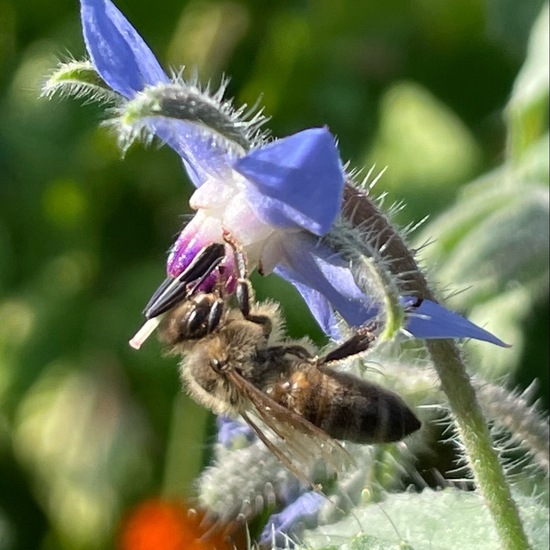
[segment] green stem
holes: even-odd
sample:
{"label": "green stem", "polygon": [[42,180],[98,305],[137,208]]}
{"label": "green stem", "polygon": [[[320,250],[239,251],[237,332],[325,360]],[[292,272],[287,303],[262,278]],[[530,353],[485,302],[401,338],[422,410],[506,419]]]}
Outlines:
{"label": "green stem", "polygon": [[452,340],[427,340],[426,345],[441,382],[441,386],[448,399],[462,443],[466,452],[477,485],[481,491],[494,521],[504,550],[523,550],[530,547],[517,509],[514,501],[501,464],[492,444],[492,439],[477,399],[474,389],[466,372],[459,351]]}
{"label": "green stem", "polygon": [[[442,389],[446,395],[460,435],[464,449],[477,486],[484,497],[504,550],[525,550],[529,545],[522,523],[502,466],[493,447],[491,436],[457,346],[452,340],[426,340],[426,346],[441,382]],[[380,256],[387,260],[391,270],[397,275],[407,272],[408,276],[403,286],[406,291],[419,297],[434,300],[433,295],[424,276],[418,267],[413,255],[402,238],[364,192],[348,181],[344,193],[343,214],[349,222],[367,232],[372,231],[377,233]]]}

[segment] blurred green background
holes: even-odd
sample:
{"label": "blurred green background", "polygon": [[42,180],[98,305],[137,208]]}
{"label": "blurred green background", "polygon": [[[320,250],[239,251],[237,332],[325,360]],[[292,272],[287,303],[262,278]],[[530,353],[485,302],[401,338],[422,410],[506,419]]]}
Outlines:
{"label": "blurred green background", "polygon": [[[151,495],[178,496],[192,493],[193,479],[208,456],[204,441],[213,436],[211,417],[182,396],[174,358],[163,358],[153,338],[137,353],[126,343],[142,322],[141,309],[164,276],[165,253],[183,223],[191,188],[173,151],[134,145],[122,160],[113,135],[99,124],[106,117],[101,107],[72,100],[39,100],[41,83],[60,59],[84,57],[77,1],[0,0],[0,550],[110,548],[121,517],[136,503]],[[489,205],[481,219],[498,206],[500,214],[526,196],[519,186],[499,196],[508,162],[515,162],[511,111],[504,111],[527,53],[530,30],[544,2],[537,0],[391,0],[385,3],[362,0],[296,0],[172,1],[118,0],[117,5],[140,32],[165,67],[197,67],[201,81],[219,82],[222,73],[232,77],[227,91],[238,103],[254,104],[260,95],[274,136],[283,136],[311,126],[327,125],[338,136],[343,159],[358,167],[389,168],[376,189],[388,193],[386,204],[402,200],[407,206],[396,218],[403,225],[430,215],[436,224],[423,227],[427,237],[445,236],[425,264],[445,292],[464,289],[482,280],[481,291],[461,294],[450,303],[461,311],[477,311],[473,318],[513,344],[513,351],[480,349],[491,357],[485,376],[525,387],[536,377],[548,381],[548,319],[547,242],[529,213],[514,224],[501,223],[516,240],[501,241],[496,228],[482,232],[489,244],[464,258],[452,253],[471,228],[459,225],[467,203]],[[260,296],[273,295],[286,304],[292,334],[319,334],[296,297],[286,286],[272,278],[258,282]],[[547,209],[547,142],[542,141],[534,162],[521,173],[535,174],[543,199],[532,208],[543,217]],[[548,131],[547,106],[529,113],[534,125],[530,144]],[[531,251],[519,262],[517,250]],[[465,184],[486,175],[477,186]]]}

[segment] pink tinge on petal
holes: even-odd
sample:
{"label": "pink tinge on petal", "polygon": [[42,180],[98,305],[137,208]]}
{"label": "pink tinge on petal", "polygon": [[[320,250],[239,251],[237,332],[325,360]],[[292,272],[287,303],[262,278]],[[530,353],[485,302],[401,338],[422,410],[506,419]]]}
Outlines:
{"label": "pink tinge on petal", "polygon": [[[220,278],[224,283],[224,290],[229,295],[233,294],[236,290],[239,276],[237,271],[237,267],[234,255],[229,246],[226,246],[226,256],[219,268]],[[208,284],[208,280],[204,283]]]}
{"label": "pink tinge on petal", "polygon": [[[207,246],[213,243],[224,243],[223,235],[224,229],[219,219],[208,215],[200,209],[189,223],[185,226],[172,248],[167,261],[167,271],[169,277],[178,277],[201,251]],[[236,262],[231,247],[226,243],[225,248],[225,257],[216,269],[201,282],[196,291],[210,292],[215,287],[220,285],[226,293],[231,294],[235,291],[238,277]]]}
{"label": "pink tinge on petal", "polygon": [[216,242],[223,243],[223,231],[221,221],[213,217],[204,215],[203,211],[199,211],[183,229],[171,250],[167,262],[167,272],[170,277],[177,277],[184,270],[198,253],[202,249],[209,244]]}

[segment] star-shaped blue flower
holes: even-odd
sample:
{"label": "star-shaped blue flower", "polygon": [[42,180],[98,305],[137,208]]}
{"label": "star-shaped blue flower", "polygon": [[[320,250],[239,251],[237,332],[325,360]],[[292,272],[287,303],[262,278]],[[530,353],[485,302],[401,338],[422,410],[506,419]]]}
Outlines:
{"label": "star-shaped blue flower", "polygon": [[[199,117],[194,121],[158,113],[145,118],[143,122],[148,130],[173,148],[181,157],[188,174],[197,189],[191,200],[191,206],[197,210],[196,217],[183,229],[168,257],[168,276],[177,277],[207,244],[222,241],[224,232],[229,232],[246,253],[250,264],[259,265],[264,273],[274,271],[295,285],[324,331],[333,335],[336,326],[335,311],[352,327],[362,326],[379,313],[382,306],[358,287],[347,260],[321,240],[331,229],[341,210],[345,174],[334,138],[326,128],[312,128],[270,143],[247,149],[242,142],[228,138]],[[93,65],[106,84],[119,95],[122,102],[134,100],[151,88],[173,85],[147,45],[118,9],[109,0],[81,0],[84,37]],[[434,302],[403,298],[407,315],[404,331],[418,338],[473,338],[501,345],[506,345],[492,334]],[[227,289],[231,290],[236,274],[229,248],[223,272]]]}

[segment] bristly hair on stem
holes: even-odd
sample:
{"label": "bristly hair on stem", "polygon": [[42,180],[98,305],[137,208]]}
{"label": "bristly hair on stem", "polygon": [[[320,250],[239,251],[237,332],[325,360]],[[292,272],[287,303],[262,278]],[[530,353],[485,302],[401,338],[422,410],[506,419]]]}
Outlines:
{"label": "bristly hair on stem", "polygon": [[[477,391],[481,406],[488,419],[493,422],[493,438],[498,441],[501,455],[509,453],[513,454],[514,447],[521,449],[520,458],[525,465],[530,462],[532,466],[541,470],[546,477],[550,474],[550,459],[549,455],[550,441],[549,425],[547,415],[542,414],[539,401],[533,401],[533,396],[536,392],[538,384],[535,380],[523,391],[510,391],[502,386],[488,383],[478,384]],[[509,469],[514,469],[515,464],[511,464]],[[502,460],[506,463],[506,458]]]}
{"label": "bristly hair on stem", "polygon": [[103,80],[91,62],[71,60],[67,62],[61,62],[47,79],[42,88],[42,96],[48,98],[58,94],[63,97],[70,96],[92,102],[114,104],[111,118],[104,124],[114,129],[118,136],[118,140],[123,153],[136,139],[148,145],[154,136],[154,131],[147,126],[147,117],[164,117],[188,122],[203,126],[206,133],[212,136],[218,134],[225,145],[232,144],[240,154],[265,144],[269,138],[269,133],[264,127],[269,118],[264,115],[259,100],[254,106],[242,105],[235,109],[232,101],[224,98],[229,79],[223,77],[219,86],[213,91],[210,84],[201,87],[196,74],[185,80],[183,76],[183,69],[173,75],[170,83],[146,87],[132,99],[128,100],[112,90]]}

